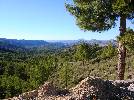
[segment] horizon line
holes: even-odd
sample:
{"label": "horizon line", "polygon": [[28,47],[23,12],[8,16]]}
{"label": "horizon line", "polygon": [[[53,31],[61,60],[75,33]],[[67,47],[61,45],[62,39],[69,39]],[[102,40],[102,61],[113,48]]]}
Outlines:
{"label": "horizon line", "polygon": [[113,40],[117,40],[115,39],[107,39],[109,40],[103,39],[88,39],[90,40],[86,39],[81,39],[83,38],[79,39],[62,39],[64,40],[60,39],[54,40],[53,38],[52,40],[48,39],[44,40],[46,39],[42,40],[44,39],[23,39],[11,38],[0,38],[1,39],[6,39],[11,40],[9,39],[14,40],[34,40],[39,41],[37,40],[44,41],[72,41],[83,40],[87,41],[94,40],[106,40],[104,41]]}

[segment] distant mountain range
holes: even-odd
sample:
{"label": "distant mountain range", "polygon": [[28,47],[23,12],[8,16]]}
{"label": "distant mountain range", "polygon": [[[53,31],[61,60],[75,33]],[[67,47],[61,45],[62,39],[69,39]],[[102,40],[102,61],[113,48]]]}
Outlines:
{"label": "distant mountain range", "polygon": [[48,42],[41,40],[22,40],[12,39],[0,38],[0,42],[7,43],[11,45],[13,45],[21,47],[30,48],[28,47],[32,48],[31,47],[43,46],[48,44]]}
{"label": "distant mountain range", "polygon": [[68,45],[63,44],[65,43],[59,42],[55,42],[51,43],[53,42],[49,42],[42,40],[22,40],[12,39],[0,38],[0,51],[22,51],[34,49],[42,50],[46,49],[44,50],[48,49],[46,50],[54,50],[67,47]]}
{"label": "distant mountain range", "polygon": [[110,40],[98,40],[94,39],[88,40],[78,39],[80,40],[47,40],[47,42],[52,43],[63,43],[65,45],[72,45],[80,43],[80,41],[83,41],[90,44],[99,44],[101,46],[105,46],[111,42],[113,45],[117,45],[117,41],[112,39]]}
{"label": "distant mountain range", "polygon": [[62,48],[71,46],[75,44],[77,44],[81,41],[84,41],[91,44],[99,44],[100,46],[104,46],[108,44],[110,42],[114,45],[118,44],[117,43],[116,40],[98,40],[94,39],[90,40],[45,40],[47,41],[41,40],[22,40],[12,39],[0,38],[0,48],[17,48],[15,47],[24,48],[33,48],[38,47],[42,48],[40,47],[51,48]]}

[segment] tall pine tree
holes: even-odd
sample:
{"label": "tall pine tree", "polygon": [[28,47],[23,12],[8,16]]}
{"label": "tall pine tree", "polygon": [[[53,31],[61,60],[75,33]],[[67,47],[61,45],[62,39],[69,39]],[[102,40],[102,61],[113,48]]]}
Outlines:
{"label": "tall pine tree", "polygon": [[[80,28],[81,29],[86,31],[90,31],[99,32],[108,30],[115,27],[117,20],[119,20],[120,24],[119,31],[120,29],[120,36],[122,36],[125,34],[126,30],[126,21],[128,18],[131,22],[134,18],[134,0],[71,0],[71,2],[70,3],[66,3],[66,7],[67,9],[76,19],[77,24]],[[120,80],[122,80],[124,79],[125,67],[126,49],[124,45],[120,40],[118,43],[118,74],[117,78]]]}

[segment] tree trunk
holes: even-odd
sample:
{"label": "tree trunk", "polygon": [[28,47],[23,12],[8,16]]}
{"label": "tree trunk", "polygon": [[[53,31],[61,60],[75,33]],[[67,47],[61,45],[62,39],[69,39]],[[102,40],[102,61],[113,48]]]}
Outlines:
{"label": "tree trunk", "polygon": [[[125,67],[125,63],[126,53],[126,49],[122,42],[120,41],[119,40],[118,47],[118,72],[117,79],[119,80],[123,80],[124,79]],[[126,30],[126,17],[127,16],[124,15],[120,16],[120,36],[124,35],[124,34]]]}

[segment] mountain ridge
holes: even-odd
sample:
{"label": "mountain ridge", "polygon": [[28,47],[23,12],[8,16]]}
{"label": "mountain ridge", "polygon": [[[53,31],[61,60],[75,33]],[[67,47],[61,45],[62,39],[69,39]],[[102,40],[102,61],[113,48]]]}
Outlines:
{"label": "mountain ridge", "polygon": [[95,40],[97,39],[85,40],[81,39],[77,40],[22,40],[12,39],[0,38],[0,42],[5,42],[10,44],[11,45],[15,45],[21,47],[30,48],[37,47],[41,47],[50,45],[54,46],[54,45],[58,47],[73,46],[71,45],[78,44],[82,41],[86,42],[90,44],[99,44],[101,46],[105,46],[111,42],[114,46],[115,45],[117,44],[116,40]]}

